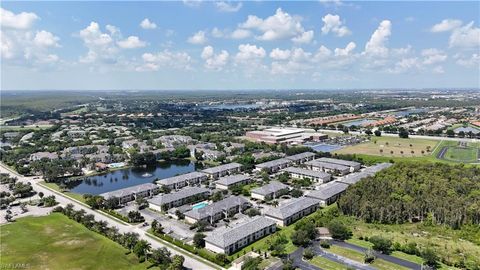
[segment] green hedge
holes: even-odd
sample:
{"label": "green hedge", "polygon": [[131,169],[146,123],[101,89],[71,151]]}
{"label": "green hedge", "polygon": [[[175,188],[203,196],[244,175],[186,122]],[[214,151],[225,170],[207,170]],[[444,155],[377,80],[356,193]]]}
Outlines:
{"label": "green hedge", "polygon": [[129,223],[129,219],[126,217],[113,210],[107,209],[103,209],[99,210],[102,211],[123,221]]}
{"label": "green hedge", "polygon": [[219,265],[221,266],[225,266],[229,264],[230,262],[221,261],[217,260],[217,254],[214,253],[209,251],[204,248],[199,249],[191,245],[187,244],[182,241],[165,234],[161,234],[151,231],[151,233],[158,237],[183,249],[199,256],[209,261]]}

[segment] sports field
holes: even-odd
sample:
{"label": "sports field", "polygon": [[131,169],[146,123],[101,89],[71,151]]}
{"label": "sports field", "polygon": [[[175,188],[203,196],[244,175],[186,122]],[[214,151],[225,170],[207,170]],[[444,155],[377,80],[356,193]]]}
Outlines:
{"label": "sports field", "polygon": [[145,269],[150,265],[146,263],[139,264],[136,256],[132,254],[124,255],[128,251],[120,245],[103,236],[89,230],[82,225],[71,220],[59,213],[55,213],[48,216],[40,217],[30,217],[20,218],[15,222],[0,227],[0,250],[2,267],[7,265],[25,265],[27,269],[133,269]]}
{"label": "sports field", "polygon": [[413,138],[404,139],[396,137],[372,137],[370,141],[368,142],[346,147],[334,152],[341,154],[360,154],[373,155],[387,157],[423,157],[431,155],[439,141],[424,139],[411,139]]}
{"label": "sports field", "polygon": [[479,162],[480,146],[478,143],[467,143],[459,144],[458,142],[454,142],[448,141],[450,142],[443,141],[435,152],[434,155],[439,159],[456,162],[471,163]]}

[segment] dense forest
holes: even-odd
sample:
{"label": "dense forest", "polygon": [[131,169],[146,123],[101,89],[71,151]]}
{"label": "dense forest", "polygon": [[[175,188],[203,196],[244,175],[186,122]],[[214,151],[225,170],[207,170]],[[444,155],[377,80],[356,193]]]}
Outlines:
{"label": "dense forest", "polygon": [[457,228],[465,224],[480,224],[480,167],[467,167],[463,165],[450,165],[438,163],[425,163],[403,162],[398,163],[374,176],[363,180],[348,189],[344,196],[338,202],[340,208],[344,214],[351,215],[362,219],[367,222],[394,223],[401,223],[418,220],[435,224],[442,224]]}

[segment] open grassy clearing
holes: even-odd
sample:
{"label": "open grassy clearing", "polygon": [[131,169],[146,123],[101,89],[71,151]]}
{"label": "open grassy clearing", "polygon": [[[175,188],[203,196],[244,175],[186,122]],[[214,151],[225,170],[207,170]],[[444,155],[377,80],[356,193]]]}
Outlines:
{"label": "open grassy clearing", "polygon": [[[429,157],[437,144],[438,144],[438,141],[425,139],[415,139],[411,138],[405,139],[393,137],[372,137],[370,141],[363,143],[343,148],[334,152],[340,154],[360,154],[380,156],[389,158],[396,157],[404,158],[419,157]],[[430,148],[430,152],[426,151]]]}
{"label": "open grassy clearing", "polygon": [[[358,251],[347,248],[337,246],[333,245],[327,250],[330,252],[350,259],[361,263],[364,263],[364,254]],[[370,265],[380,270],[404,270],[409,269],[398,265],[378,258]]]}
{"label": "open grassy clearing", "polygon": [[59,186],[55,183],[40,182],[40,184],[56,191],[60,192],[66,196],[70,197],[83,203],[85,203],[85,199],[84,199],[82,194],[80,194],[68,191],[62,191]]}
{"label": "open grassy clearing", "polygon": [[452,141],[443,141],[437,148],[433,154],[436,157],[440,160],[444,160],[453,162],[474,163],[478,162],[478,156],[480,147],[480,143],[467,143],[465,147],[459,146],[458,142]]}
{"label": "open grassy clearing", "polygon": [[311,264],[316,266],[322,269],[327,270],[345,270],[348,268],[347,267],[341,264],[327,259],[319,256],[317,256],[315,257],[309,261]]}
{"label": "open grassy clearing", "polygon": [[146,263],[140,264],[134,254],[125,255],[128,251],[120,245],[103,236],[89,230],[82,225],[71,220],[61,214],[55,213],[48,216],[19,218],[15,223],[8,224],[1,227],[1,243],[2,265],[13,264],[28,264],[30,269],[145,269],[150,265]]}

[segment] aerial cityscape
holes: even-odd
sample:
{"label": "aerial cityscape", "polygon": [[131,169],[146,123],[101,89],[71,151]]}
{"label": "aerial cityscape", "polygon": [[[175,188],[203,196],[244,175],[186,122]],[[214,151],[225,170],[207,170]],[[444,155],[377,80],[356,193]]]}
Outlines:
{"label": "aerial cityscape", "polygon": [[0,172],[0,269],[142,269],[333,270],[480,269],[480,3],[474,1],[438,2],[401,2],[320,0],[316,1],[214,1],[188,0],[135,2],[121,1],[5,1],[1,3]]}

